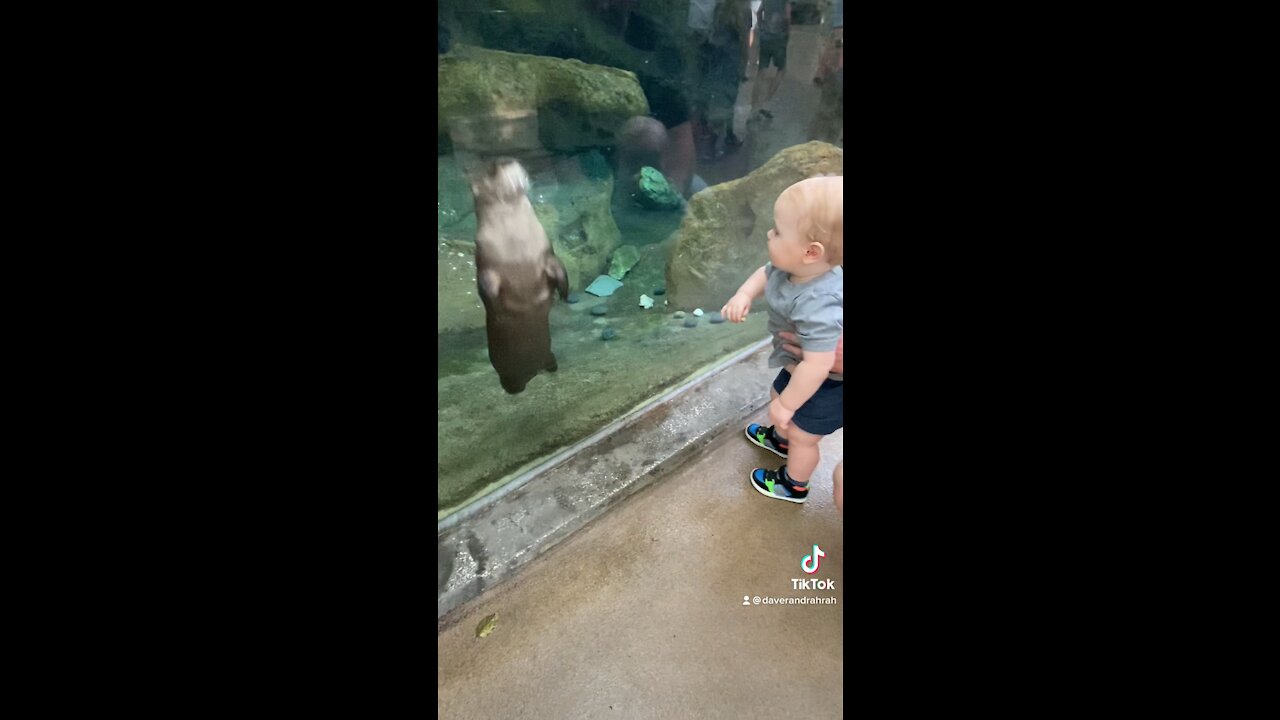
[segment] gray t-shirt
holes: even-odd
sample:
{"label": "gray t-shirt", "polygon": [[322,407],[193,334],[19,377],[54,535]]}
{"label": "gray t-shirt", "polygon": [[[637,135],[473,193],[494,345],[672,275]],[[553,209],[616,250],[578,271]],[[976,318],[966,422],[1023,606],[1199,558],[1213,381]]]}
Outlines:
{"label": "gray t-shirt", "polygon": [[785,16],[787,6],[791,0],[763,0],[760,8],[762,21],[759,28],[759,34],[762,39],[773,39],[787,37],[787,26]]}
{"label": "gray t-shirt", "polygon": [[[797,340],[796,344],[807,352],[834,352],[843,333],[843,268],[838,266],[818,277],[805,283],[791,283],[789,274],[775,269],[770,262],[765,264],[767,281],[764,295],[769,307],[768,329],[772,336],[773,350],[768,367],[783,367],[790,363],[799,363],[801,360],[781,347],[785,341],[777,335],[783,331],[795,333]],[[843,381],[843,374],[829,373],[829,379]]]}

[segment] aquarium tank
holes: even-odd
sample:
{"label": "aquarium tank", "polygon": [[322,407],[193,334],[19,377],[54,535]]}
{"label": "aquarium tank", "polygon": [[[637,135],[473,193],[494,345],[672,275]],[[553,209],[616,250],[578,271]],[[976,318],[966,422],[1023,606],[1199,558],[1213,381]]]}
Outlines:
{"label": "aquarium tank", "polygon": [[[806,177],[843,173],[843,8],[840,2],[774,2],[767,0],[443,0],[438,6],[438,518],[444,518],[699,373],[767,338],[763,305],[740,324],[725,323],[718,311],[754,269],[764,264],[774,201],[784,188]],[[524,282],[541,266],[536,221],[558,266],[541,287]],[[497,368],[530,378],[505,384]],[[481,285],[503,301],[485,307]],[[548,334],[553,363],[538,354]]]}

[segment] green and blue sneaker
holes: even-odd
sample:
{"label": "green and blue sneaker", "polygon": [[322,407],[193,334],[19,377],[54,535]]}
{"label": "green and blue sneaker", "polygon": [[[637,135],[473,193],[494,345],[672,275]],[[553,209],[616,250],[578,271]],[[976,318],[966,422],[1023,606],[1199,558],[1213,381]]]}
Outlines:
{"label": "green and blue sneaker", "polygon": [[788,445],[787,440],[777,437],[772,425],[767,427],[751,422],[746,429],[746,435],[753,443],[776,454],[784,459],[788,457]]}
{"label": "green and blue sneaker", "polygon": [[751,474],[751,483],[754,488],[765,496],[794,503],[805,503],[809,492],[808,483],[799,483],[792,480],[786,473],[786,466],[784,465],[776,471],[759,468],[754,469]]}

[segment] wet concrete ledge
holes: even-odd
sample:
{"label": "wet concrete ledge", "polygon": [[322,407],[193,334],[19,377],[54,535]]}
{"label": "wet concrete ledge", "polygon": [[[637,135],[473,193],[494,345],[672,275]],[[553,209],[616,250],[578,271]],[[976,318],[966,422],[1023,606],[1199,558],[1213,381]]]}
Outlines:
{"label": "wet concrete ledge", "polygon": [[769,385],[777,371],[766,368],[770,342],[766,339],[621,419],[564,455],[515,479],[481,501],[438,522],[438,631],[448,626],[463,605],[504,580],[632,494],[648,486],[689,459],[730,426],[740,423],[767,403]]}

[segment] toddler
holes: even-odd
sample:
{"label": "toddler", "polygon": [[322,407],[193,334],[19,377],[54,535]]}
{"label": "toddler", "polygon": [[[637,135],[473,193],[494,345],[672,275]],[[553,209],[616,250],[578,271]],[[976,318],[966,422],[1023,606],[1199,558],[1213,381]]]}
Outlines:
{"label": "toddler", "polygon": [[[836,347],[843,333],[843,177],[821,177],[807,179],[786,188],[774,204],[774,226],[767,234],[769,262],[752,274],[720,312],[733,323],[743,322],[753,301],[763,294],[769,306],[769,330],[773,337],[773,351],[768,366],[783,368],[773,383],[769,413],[770,427],[750,423],[745,431],[749,440],[789,461],[775,471],[756,467],[749,476],[752,486],[765,496],[800,504],[808,498],[810,477],[819,462],[818,441],[843,426],[843,375],[832,373]],[[786,349],[780,332],[793,333],[802,351],[800,358]]]}

